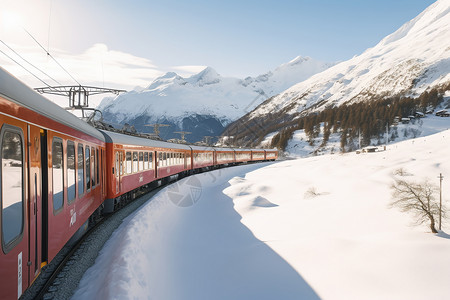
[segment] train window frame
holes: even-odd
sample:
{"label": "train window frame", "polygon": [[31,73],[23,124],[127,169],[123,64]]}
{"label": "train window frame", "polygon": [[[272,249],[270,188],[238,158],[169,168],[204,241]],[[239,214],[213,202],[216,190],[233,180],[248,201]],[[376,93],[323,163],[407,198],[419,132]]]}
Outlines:
{"label": "train window frame", "polygon": [[149,168],[150,170],[153,169],[153,152],[148,152],[149,158]]}
{"label": "train window frame", "polygon": [[[52,142],[52,202],[53,214],[56,215],[60,213],[63,210],[65,201],[65,194],[64,192],[65,188],[65,184],[64,167],[65,169],[64,160],[64,142],[62,138],[58,137],[53,137]],[[54,146],[57,142],[61,144],[61,148],[62,154],[61,161],[62,167],[61,165],[62,187],[62,191],[61,189],[62,197],[61,206],[57,207],[55,207],[55,178],[54,157],[55,159],[54,150]]]}
{"label": "train window frame", "polygon": [[163,165],[163,152],[159,152],[158,159],[158,167],[162,167]]}
{"label": "train window frame", "polygon": [[97,149],[96,152],[96,177],[97,185],[100,184],[100,166],[99,155],[100,149]]}
{"label": "train window frame", "polygon": [[[77,150],[77,169],[76,167],[77,173],[77,193],[79,198],[81,198],[85,193],[85,162],[84,145],[80,143],[78,143]],[[80,167],[80,162],[82,168],[78,168]],[[81,155],[81,162],[80,159],[80,153]],[[81,149],[81,154],[80,152]]]}
{"label": "train window frame", "polygon": [[145,152],[143,153],[144,163],[144,169],[147,170],[149,169],[149,152]]}
{"label": "train window frame", "polygon": [[125,168],[124,151],[119,151],[119,165],[120,171],[119,169],[120,173],[119,172],[120,176],[124,176],[125,172]]}
{"label": "train window frame", "polygon": [[[66,159],[66,168],[67,188],[67,202],[69,205],[73,203],[76,200],[77,194],[76,184],[77,180],[77,173],[76,154],[76,149],[74,141],[69,140],[67,141],[66,152],[67,152]],[[71,198],[69,192],[69,187],[71,186],[69,183],[70,178],[69,173],[69,148],[73,148],[73,163],[74,167],[73,172],[73,181],[74,191],[73,198]]]}
{"label": "train window frame", "polygon": [[138,164],[139,162],[138,157],[138,153],[137,151],[133,151],[132,154],[132,173],[136,173],[139,172],[139,168]]}
{"label": "train window frame", "polygon": [[95,166],[96,162],[95,161],[96,157],[95,155],[96,149],[95,147],[91,147],[91,162],[90,160],[91,168],[91,188],[94,189],[96,185],[96,181],[95,178],[96,176],[95,171]]}
{"label": "train window frame", "polygon": [[115,178],[118,178],[120,173],[120,166],[119,153],[117,150],[115,153],[115,162],[114,166],[115,166],[114,172],[115,174],[114,173]]}
{"label": "train window frame", "polygon": [[[25,189],[23,188],[25,184],[25,147],[24,143],[25,141],[23,132],[21,128],[6,124],[4,124],[1,129],[0,134],[0,160],[1,164],[0,171],[0,178],[1,182],[0,189],[0,216],[1,238],[2,249],[4,254],[8,253],[18,245],[23,239],[25,227]],[[22,155],[22,186],[21,191],[22,201],[21,228],[19,233],[9,241],[5,243],[4,237],[5,235],[3,231],[4,230],[3,221],[4,217],[3,200],[3,196],[4,184],[3,177],[4,173],[3,166],[3,144],[5,137],[5,133],[11,133],[19,135],[21,144]]]}
{"label": "train window frame", "polygon": [[90,146],[86,145],[85,148],[84,157],[86,158],[84,159],[85,165],[85,180],[86,192],[90,193],[89,192],[91,189],[91,173],[90,175],[91,170],[91,166],[90,157],[91,157]]}
{"label": "train window frame", "polygon": [[130,151],[126,151],[125,155],[126,167],[124,171],[125,171],[125,174],[132,174],[132,152]]}
{"label": "train window frame", "polygon": [[139,171],[141,171],[145,170],[144,162],[144,158],[143,153],[141,150],[138,154],[138,167]]}

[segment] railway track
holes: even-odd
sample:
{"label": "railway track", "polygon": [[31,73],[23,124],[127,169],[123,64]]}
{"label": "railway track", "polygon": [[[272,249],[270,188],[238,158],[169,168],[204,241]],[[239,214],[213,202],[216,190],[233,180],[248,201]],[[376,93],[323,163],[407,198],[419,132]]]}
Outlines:
{"label": "railway track", "polygon": [[108,215],[104,217],[91,228],[88,231],[81,239],[71,246],[66,246],[48,266],[47,265],[38,278],[33,284],[22,296],[19,300],[29,300],[36,299],[40,300],[59,299],[69,299],[77,288],[80,280],[89,267],[93,265],[98,254],[117,227],[121,224],[124,219],[152,198],[163,186],[160,186],[153,189],[135,199],[113,214]]}

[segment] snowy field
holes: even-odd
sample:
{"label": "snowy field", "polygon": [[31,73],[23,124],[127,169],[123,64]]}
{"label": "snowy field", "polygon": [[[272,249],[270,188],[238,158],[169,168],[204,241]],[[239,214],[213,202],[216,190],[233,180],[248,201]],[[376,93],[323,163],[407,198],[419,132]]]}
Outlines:
{"label": "snowy field", "polygon": [[394,172],[400,168],[409,173],[405,179],[419,181],[427,179],[438,185],[440,172],[444,175],[444,202],[450,205],[450,129],[436,134],[389,145],[386,151],[359,154],[353,153],[328,155],[271,163],[248,165],[219,170],[186,178],[160,191],[153,199],[123,223],[104,247],[94,266],[86,272],[73,299],[344,299],[450,299],[450,235],[450,222],[443,222],[443,232],[432,234],[426,225],[415,226],[413,216],[389,207]]}

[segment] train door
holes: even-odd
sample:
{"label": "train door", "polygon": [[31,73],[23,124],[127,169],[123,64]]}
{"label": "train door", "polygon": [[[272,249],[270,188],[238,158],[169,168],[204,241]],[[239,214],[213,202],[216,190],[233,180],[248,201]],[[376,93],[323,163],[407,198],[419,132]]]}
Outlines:
{"label": "train door", "polygon": [[28,264],[28,273],[29,285],[34,280],[39,273],[42,261],[42,188],[41,171],[42,167],[41,162],[41,135],[45,135],[45,131],[37,127],[28,125],[28,176],[29,210],[29,247]]}
{"label": "train door", "polygon": [[124,160],[123,162],[124,156],[124,155],[122,151],[116,151],[115,154],[115,180],[116,194],[120,193],[122,189],[122,178],[124,170],[123,171],[123,166]]}
{"label": "train door", "polygon": [[28,271],[29,245],[29,238],[27,180],[27,157],[26,153],[27,149],[27,126],[22,122],[14,119],[4,118],[0,116],[1,127],[0,132],[0,179],[1,177],[0,190],[0,242],[1,246],[0,255],[0,299],[18,299],[29,284]]}

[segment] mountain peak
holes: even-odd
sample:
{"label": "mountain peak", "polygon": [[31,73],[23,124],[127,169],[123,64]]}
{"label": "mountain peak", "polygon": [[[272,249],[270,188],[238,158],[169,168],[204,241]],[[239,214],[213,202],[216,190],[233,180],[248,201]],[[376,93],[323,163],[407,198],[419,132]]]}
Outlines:
{"label": "mountain peak", "polygon": [[294,60],[289,61],[286,65],[296,65],[302,63],[311,59],[311,58],[307,56],[306,57],[300,56],[298,56],[293,59]]}
{"label": "mountain peak", "polygon": [[182,77],[180,77],[177,73],[173,72],[168,72],[165,74],[155,79],[147,88],[147,90],[152,90],[156,89],[161,90],[168,86],[170,84],[177,81],[184,81]]}
{"label": "mountain peak", "polygon": [[219,83],[221,81],[221,77],[214,69],[210,67],[207,67],[199,73],[192,76],[188,79],[189,82],[194,85],[198,85],[200,86]]}

